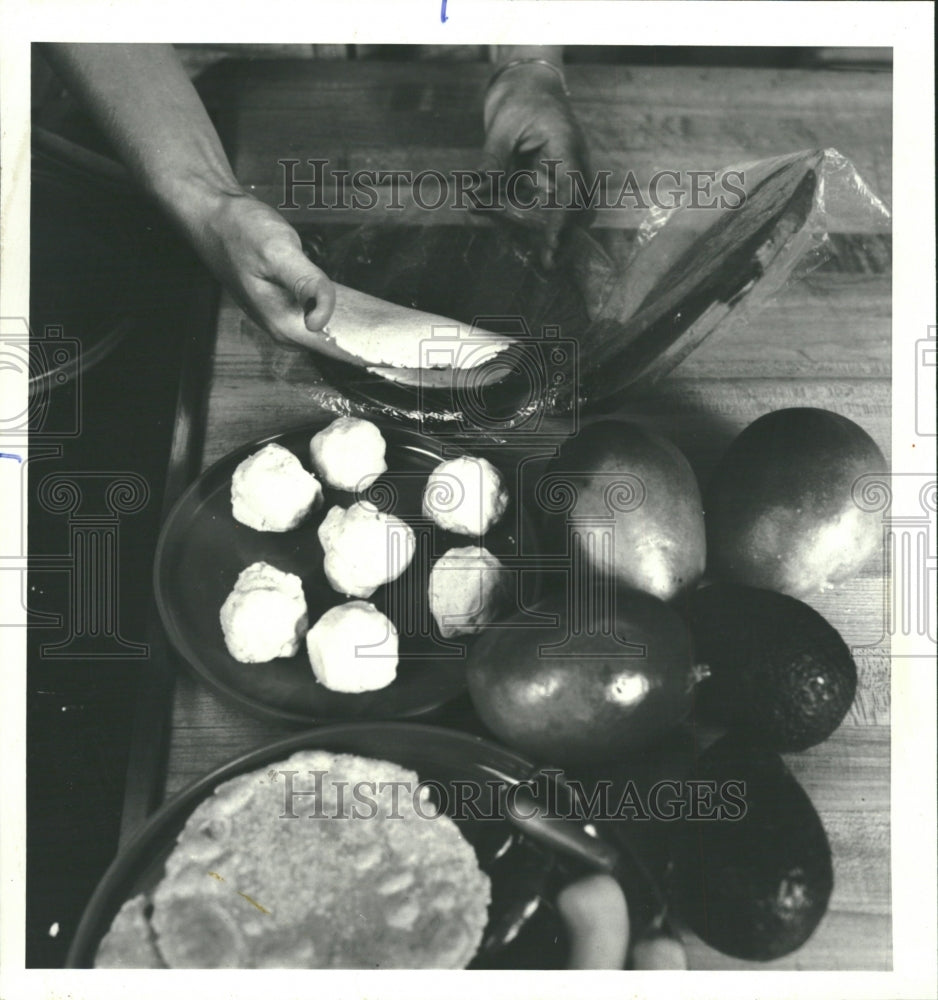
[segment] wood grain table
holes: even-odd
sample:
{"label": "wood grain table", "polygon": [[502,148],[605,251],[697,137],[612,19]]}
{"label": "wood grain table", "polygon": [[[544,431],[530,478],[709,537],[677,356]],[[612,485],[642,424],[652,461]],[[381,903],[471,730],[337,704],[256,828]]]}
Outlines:
{"label": "wood grain table", "polygon": [[[731,437],[760,414],[791,405],[826,407],[859,422],[890,455],[890,237],[863,235],[860,222],[847,226],[828,264],[784,292],[741,329],[706,342],[658,386],[623,401],[622,412],[640,416],[681,445],[700,476],[706,476]],[[834,147],[848,157],[887,206],[891,195],[891,78],[888,73],[737,69],[639,68],[591,65],[569,67],[569,87],[591,143],[594,164],[621,174],[631,168],[641,180],[657,169],[703,169],[810,148]],[[488,68],[482,65],[270,61],[225,62],[209,71],[202,88],[242,182],[274,205],[282,198],[282,159],[323,158],[336,168],[454,169],[474,167],[482,139],[479,102]],[[812,601],[856,651],[861,686],[847,721],[827,743],[787,759],[821,815],[833,848],[836,885],[829,913],[811,941],[796,953],[762,968],[821,969],[887,969],[891,967],[889,654],[884,617],[885,581],[873,570]],[[291,377],[293,361],[254,332],[232,301],[221,300],[207,397],[203,468],[246,441],[308,421],[320,412],[310,379]],[[175,687],[164,794],[168,796],[227,759],[283,735],[283,730],[223,704],[181,667]],[[744,968],[688,935],[689,962],[692,969]],[[283,213],[298,226],[350,221],[347,213],[304,209]],[[395,217],[428,225],[461,222],[443,213],[417,213],[410,207]],[[636,217],[608,214],[599,226],[634,226]]]}

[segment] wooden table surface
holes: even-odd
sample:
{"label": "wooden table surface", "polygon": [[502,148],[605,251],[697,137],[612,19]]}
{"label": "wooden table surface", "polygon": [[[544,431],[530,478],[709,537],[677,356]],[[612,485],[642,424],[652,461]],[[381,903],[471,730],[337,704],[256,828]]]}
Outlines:
{"label": "wooden table surface", "polygon": [[[762,413],[795,404],[828,408],[856,420],[890,456],[890,243],[865,240],[781,295],[741,330],[709,340],[658,386],[624,402],[622,412],[641,415],[682,447],[698,473],[705,477],[732,436]],[[655,169],[710,168],[810,147],[835,147],[852,160],[875,192],[888,203],[891,192],[891,76],[887,73],[573,66],[568,75],[575,106],[587,130],[596,166],[646,177]],[[278,158],[322,157],[338,168],[472,168],[482,139],[479,98],[488,68],[480,65],[244,61],[214,68],[203,89],[241,180],[274,205],[280,200]],[[759,968],[886,969],[891,967],[889,660],[883,637],[884,579],[872,571],[812,601],[855,648],[861,683],[854,706],[840,730],[822,746],[786,758],[820,813],[834,850],[835,888],[829,913],[810,942],[792,956]],[[208,398],[203,467],[247,441],[313,419],[319,411],[308,379],[290,377],[292,361],[255,332],[227,298],[221,304]],[[229,758],[283,735],[283,730],[223,704],[181,667],[175,693],[165,790],[167,796]],[[745,967],[688,936],[689,963],[692,969]],[[340,213],[285,212],[293,223],[350,221]],[[448,216],[423,223],[459,222]]]}

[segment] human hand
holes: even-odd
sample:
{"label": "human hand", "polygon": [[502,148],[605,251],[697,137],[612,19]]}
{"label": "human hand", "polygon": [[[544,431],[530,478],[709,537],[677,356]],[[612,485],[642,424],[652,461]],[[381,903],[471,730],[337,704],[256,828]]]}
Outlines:
{"label": "human hand", "polygon": [[186,235],[206,264],[256,323],[277,339],[316,349],[326,340],[321,332],[334,308],[335,294],[331,281],[304,256],[298,234],[276,211],[249,195],[237,182],[214,125],[172,46],[163,44],[60,44],[49,44],[44,50],[61,76],[90,112],[133,176]]}
{"label": "human hand", "polygon": [[588,163],[585,137],[575,116],[560,73],[542,62],[529,60],[508,66],[496,75],[486,94],[484,112],[485,136],[483,169],[498,171],[507,177],[499,200],[509,218],[535,232],[544,267],[551,266],[561,230],[572,221],[586,221],[589,213],[575,203],[573,176],[586,174]]}
{"label": "human hand", "polygon": [[255,323],[280,342],[297,344],[315,350],[322,346],[324,339],[323,329],[332,314],[335,303],[335,289],[329,278],[304,255],[299,235],[274,209],[241,190],[233,189],[203,200],[196,220],[190,216],[184,223],[188,235],[205,263]]}

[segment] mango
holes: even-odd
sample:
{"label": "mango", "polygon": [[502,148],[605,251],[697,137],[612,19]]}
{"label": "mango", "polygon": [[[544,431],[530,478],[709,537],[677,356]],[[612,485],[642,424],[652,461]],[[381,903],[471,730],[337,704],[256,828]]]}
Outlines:
{"label": "mango", "polygon": [[619,587],[609,601],[597,600],[591,611],[577,605],[577,597],[552,591],[524,612],[486,628],[471,647],[467,659],[467,683],[472,702],[483,723],[503,741],[542,762],[556,764],[595,764],[619,760],[623,754],[653,743],[681,722],[692,708],[694,687],[703,675],[696,668],[689,631],[679,613],[655,597]]}
{"label": "mango", "polygon": [[567,498],[570,508],[565,514],[573,548],[587,563],[623,585],[667,601],[692,588],[703,574],[706,560],[706,542],[701,495],[694,473],[681,451],[669,441],[633,422],[606,420],[589,425],[567,443],[551,463],[542,485],[544,498]]}
{"label": "mango", "polygon": [[789,408],[768,413],[751,424],[734,440],[716,470],[706,496],[706,519],[710,572],[714,577],[803,598],[834,586],[858,573],[881,550],[883,538],[882,514],[862,502],[864,482],[887,472],[887,464],[878,446],[862,428],[844,416],[816,408]]}

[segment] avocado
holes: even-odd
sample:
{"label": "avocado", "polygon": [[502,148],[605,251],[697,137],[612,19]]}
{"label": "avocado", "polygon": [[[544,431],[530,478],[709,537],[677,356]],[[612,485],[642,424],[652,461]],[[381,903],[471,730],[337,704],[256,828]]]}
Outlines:
{"label": "avocado", "polygon": [[815,408],[789,408],[768,413],[750,424],[733,442],[718,465],[706,494],[706,519],[709,572],[715,578],[783,592],[801,598],[829,588],[858,573],[883,546],[882,514],[863,503],[863,477],[884,475],[888,468],[879,447],[861,427],[842,415]]}
{"label": "avocado", "polygon": [[675,445],[635,423],[618,420],[604,420],[587,426],[563,446],[543,479],[542,499],[564,495],[571,501],[565,514],[574,545],[586,562],[624,585],[666,600],[693,587],[704,572],[706,554],[703,506],[697,481],[687,460]]}
{"label": "avocado", "polygon": [[803,750],[827,739],[841,723],[853,701],[857,685],[857,668],[849,649],[837,631],[817,611],[797,599],[778,593],[734,584],[716,584],[697,591],[687,601],[686,610],[698,657],[709,666],[710,676],[701,683],[697,692],[697,717],[705,723],[728,726],[746,736],[754,744],[782,752]]}
{"label": "avocado", "polygon": [[726,954],[746,960],[771,961],[798,949],[812,934],[825,914],[833,887],[831,850],[823,825],[810,800],[777,753],[751,747],[737,737],[724,736],[699,757],[696,777],[726,789],[728,781],[741,782],[745,813],[738,819],[682,820],[674,842],[673,902],[680,917],[708,944]]}
{"label": "avocado", "polygon": [[581,617],[565,592],[549,591],[532,608],[486,628],[469,650],[467,661],[467,683],[472,702],[483,723],[502,740],[545,763],[562,764],[613,761],[626,752],[649,744],[678,724],[690,711],[697,675],[689,632],[682,617],[668,605],[652,596],[618,587],[610,600],[609,614],[597,612],[594,618]]}

